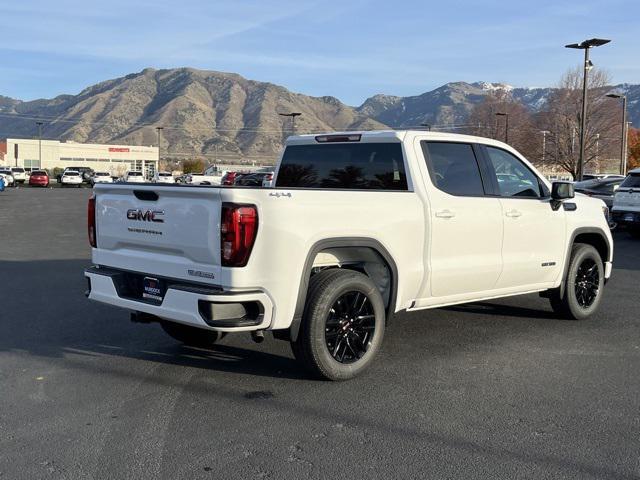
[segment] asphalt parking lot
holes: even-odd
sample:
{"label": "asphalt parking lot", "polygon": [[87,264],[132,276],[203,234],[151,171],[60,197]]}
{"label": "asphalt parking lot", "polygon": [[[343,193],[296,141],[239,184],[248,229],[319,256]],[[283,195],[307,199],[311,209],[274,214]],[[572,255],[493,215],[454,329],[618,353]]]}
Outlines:
{"label": "asphalt parking lot", "polygon": [[615,269],[598,316],[580,323],[555,319],[547,302],[536,295],[397,316],[388,329],[381,355],[369,373],[345,384],[309,380],[297,366],[286,343],[273,340],[257,345],[247,336],[228,336],[212,350],[185,348],[163,333],[158,325],[131,324],[125,311],[86,301],[83,269],[90,264],[85,225],[87,189],[17,189],[0,192],[0,479],[183,478],[459,478],[640,479],[640,244],[621,232],[616,235]]}

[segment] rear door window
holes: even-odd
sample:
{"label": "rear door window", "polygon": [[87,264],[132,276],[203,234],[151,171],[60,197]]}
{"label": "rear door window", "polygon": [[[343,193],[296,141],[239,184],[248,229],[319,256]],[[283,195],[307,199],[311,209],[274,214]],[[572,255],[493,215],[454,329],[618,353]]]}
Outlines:
{"label": "rear door window", "polygon": [[452,195],[461,196],[483,196],[485,193],[478,163],[472,145],[465,143],[421,141],[422,147],[432,181],[437,188]]}
{"label": "rear door window", "polygon": [[408,187],[401,143],[337,143],[331,144],[293,145],[286,147],[278,173],[276,183],[277,187],[323,188],[329,189],[384,190],[406,191]]}

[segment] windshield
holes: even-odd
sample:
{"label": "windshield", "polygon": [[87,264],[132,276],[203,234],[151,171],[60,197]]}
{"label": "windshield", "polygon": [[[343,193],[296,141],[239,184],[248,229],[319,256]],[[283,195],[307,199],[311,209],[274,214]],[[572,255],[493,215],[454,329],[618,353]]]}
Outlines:
{"label": "windshield", "polygon": [[15,167],[11,169],[11,171],[19,173],[21,173],[25,171],[23,168]]}
{"label": "windshield", "polygon": [[640,173],[635,173],[628,176],[627,176],[620,186],[620,188],[640,188]]}
{"label": "windshield", "polygon": [[79,174],[78,172],[72,171],[68,171],[63,174],[66,176],[78,176]]}
{"label": "windshield", "polygon": [[106,172],[99,172],[95,173],[95,176],[100,176],[105,177],[110,176],[110,174]]}
{"label": "windshield", "polygon": [[170,177],[173,176],[169,173],[159,173],[158,176],[161,177]]}
{"label": "windshield", "polygon": [[47,173],[43,171],[33,171],[32,174],[32,176],[40,176],[47,175]]}
{"label": "windshield", "polygon": [[140,172],[129,172],[128,176],[142,176],[142,173]]}

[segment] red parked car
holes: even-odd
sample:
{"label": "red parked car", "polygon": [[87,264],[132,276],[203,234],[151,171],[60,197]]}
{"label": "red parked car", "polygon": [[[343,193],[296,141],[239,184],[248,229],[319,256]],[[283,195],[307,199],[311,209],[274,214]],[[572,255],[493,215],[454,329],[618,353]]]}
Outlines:
{"label": "red parked car", "polygon": [[36,186],[47,187],[49,184],[49,177],[46,171],[38,170],[31,172],[29,179],[29,186]]}
{"label": "red parked car", "polygon": [[239,172],[229,171],[222,177],[221,181],[221,185],[225,185],[229,186],[230,185],[234,185],[236,177],[237,176],[239,175]]}

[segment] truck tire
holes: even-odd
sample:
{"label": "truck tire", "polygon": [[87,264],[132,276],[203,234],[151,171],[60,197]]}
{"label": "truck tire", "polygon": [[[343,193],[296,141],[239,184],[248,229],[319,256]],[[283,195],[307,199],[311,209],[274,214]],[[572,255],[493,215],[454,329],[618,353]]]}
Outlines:
{"label": "truck tire", "polygon": [[174,322],[162,321],[160,324],[163,330],[170,336],[186,345],[204,348],[211,348],[215,343],[221,339],[223,335],[219,332],[202,329]]}
{"label": "truck tire", "polygon": [[381,346],[385,327],[385,306],[381,295],[375,284],[364,274],[350,270],[338,269],[329,269],[316,274],[311,278],[301,325],[297,340],[291,343],[294,356],[313,374],[326,380],[345,380],[355,377],[370,365]]}
{"label": "truck tire", "polygon": [[550,301],[553,311],[565,318],[575,320],[583,320],[595,313],[601,302],[604,284],[604,270],[602,260],[598,252],[592,245],[577,243],[572,248],[569,264],[564,282],[565,282],[564,294],[560,297],[560,289],[554,291],[550,297]]}

